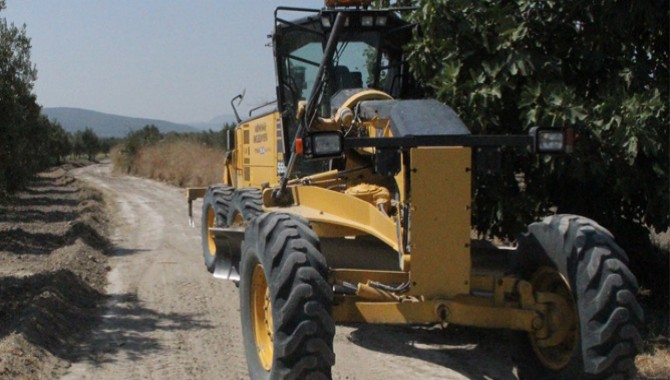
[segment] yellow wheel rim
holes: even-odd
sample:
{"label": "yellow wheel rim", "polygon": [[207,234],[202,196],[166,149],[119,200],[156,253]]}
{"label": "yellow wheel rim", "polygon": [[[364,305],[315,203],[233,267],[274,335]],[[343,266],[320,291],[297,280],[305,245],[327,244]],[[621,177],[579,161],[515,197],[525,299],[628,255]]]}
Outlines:
{"label": "yellow wheel rim", "polygon": [[262,366],[266,371],[270,371],[272,367],[273,353],[273,328],[272,311],[270,297],[270,293],[262,266],[259,263],[253,270],[251,286],[251,303],[252,314],[251,314],[257,353]]}
{"label": "yellow wheel rim", "polygon": [[534,275],[531,281],[535,292],[540,292],[551,293],[559,296],[567,302],[568,308],[567,315],[560,316],[556,313],[550,313],[546,319],[550,334],[555,333],[562,329],[566,329],[564,324],[568,324],[566,333],[562,340],[547,345],[546,340],[538,339],[534,333],[530,333],[530,339],[532,347],[535,353],[544,366],[553,370],[559,370],[567,365],[577,349],[579,341],[579,335],[578,314],[576,304],[569,285],[567,281],[563,275],[555,269],[547,267],[541,267]]}
{"label": "yellow wheel rim", "polygon": [[215,211],[213,207],[209,207],[207,210],[207,238],[209,250],[209,254],[213,257],[216,256],[216,245],[213,232],[210,230],[215,224]]}

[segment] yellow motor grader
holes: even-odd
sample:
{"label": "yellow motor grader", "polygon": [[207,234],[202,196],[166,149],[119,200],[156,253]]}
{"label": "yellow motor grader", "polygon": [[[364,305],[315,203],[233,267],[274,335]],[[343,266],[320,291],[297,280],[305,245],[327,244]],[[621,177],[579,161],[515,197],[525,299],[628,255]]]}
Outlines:
{"label": "yellow motor grader", "polygon": [[215,277],[234,281],[239,285],[241,321],[249,373],[252,379],[330,378],[334,363],[333,340],[336,323],[415,324],[453,324],[515,331],[515,360],[521,379],[629,378],[634,370],[634,358],[642,343],[638,329],[643,316],[636,299],[637,281],[627,267],[627,257],[607,230],[587,218],[571,215],[555,215],[530,225],[514,247],[498,247],[471,237],[472,184],[479,154],[504,146],[531,150],[538,154],[570,151],[573,138],[569,130],[533,128],[528,135],[473,135],[450,107],[431,99],[420,99],[422,93],[409,72],[404,46],[411,40],[414,26],[400,16],[405,9],[371,9],[369,0],[327,0],[324,9],[277,7],[272,42],[276,64],[277,98],[268,112],[254,110],[229,133],[227,158],[221,184],[186,190],[190,213],[193,199],[203,198],[202,237],[205,266]]}

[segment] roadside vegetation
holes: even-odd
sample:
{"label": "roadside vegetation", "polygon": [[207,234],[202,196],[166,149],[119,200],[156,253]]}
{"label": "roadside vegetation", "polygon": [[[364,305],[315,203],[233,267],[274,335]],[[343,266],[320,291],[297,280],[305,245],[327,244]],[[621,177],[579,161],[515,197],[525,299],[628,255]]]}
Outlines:
{"label": "roadside vegetation", "polygon": [[[669,167],[668,60],[668,0],[643,2],[525,1],[506,2],[447,0],[420,0],[420,11],[412,14],[422,31],[411,46],[413,73],[421,80],[429,94],[452,106],[474,133],[526,133],[531,126],[576,128],[577,136],[574,154],[538,158],[526,153],[512,150],[504,152],[499,173],[479,179],[474,210],[474,222],[478,230],[487,235],[513,237],[524,230],[526,225],[540,215],[552,213],[572,213],[590,217],[611,230],[629,253],[643,255],[652,249],[649,230],[662,234],[670,225]],[[668,289],[668,275],[645,279],[659,289]],[[519,175],[523,176],[523,186],[519,186]]]}
{"label": "roadside vegetation", "polygon": [[225,133],[221,132],[208,131],[199,133],[179,134],[175,133],[161,134],[157,127],[149,125],[142,129],[131,133],[111,150],[111,156],[114,170],[118,173],[130,174],[158,180],[182,187],[193,186],[207,186],[221,181],[225,154]]}
{"label": "roadside vegetation", "polygon": [[[62,163],[66,160],[85,156],[91,161],[99,154],[108,152],[113,142],[108,139],[101,139],[90,129],[71,134],[67,133],[59,123],[51,121],[41,114],[41,108],[33,91],[34,83],[37,78],[37,70],[30,60],[30,40],[24,27],[18,27],[0,16],[0,199],[25,187],[38,172]],[[5,0],[0,0],[0,13],[5,9]]]}
{"label": "roadside vegetation", "polygon": [[[0,18],[0,195],[13,191],[25,185],[30,178],[40,170],[58,163],[59,159],[64,155],[61,149],[63,143],[68,138],[60,126],[51,122],[40,115],[40,108],[32,91],[37,72],[30,60],[30,39],[26,33],[25,27],[21,28],[7,22],[6,18]],[[0,13],[5,9],[5,0],[0,0]]]}

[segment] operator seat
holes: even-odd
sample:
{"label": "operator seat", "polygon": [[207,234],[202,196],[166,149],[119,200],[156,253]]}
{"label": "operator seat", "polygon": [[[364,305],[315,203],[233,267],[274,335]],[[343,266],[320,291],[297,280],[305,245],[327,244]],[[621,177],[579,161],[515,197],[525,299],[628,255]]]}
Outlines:
{"label": "operator seat", "polygon": [[344,66],[334,66],[331,73],[331,78],[330,82],[333,94],[339,91],[344,89],[361,88],[363,87],[362,80],[362,76],[361,72],[356,71],[352,72],[349,71],[348,67]]}

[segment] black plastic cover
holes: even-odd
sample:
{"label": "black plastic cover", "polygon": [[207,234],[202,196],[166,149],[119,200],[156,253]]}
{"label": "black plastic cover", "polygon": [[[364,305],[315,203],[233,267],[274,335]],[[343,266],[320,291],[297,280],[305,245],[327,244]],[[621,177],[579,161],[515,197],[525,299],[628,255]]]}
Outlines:
{"label": "black plastic cover", "polygon": [[359,104],[359,115],[366,120],[377,117],[390,119],[393,136],[398,137],[449,135],[470,135],[470,132],[454,111],[448,106],[433,99],[424,99],[420,100],[386,100],[364,101]]}

